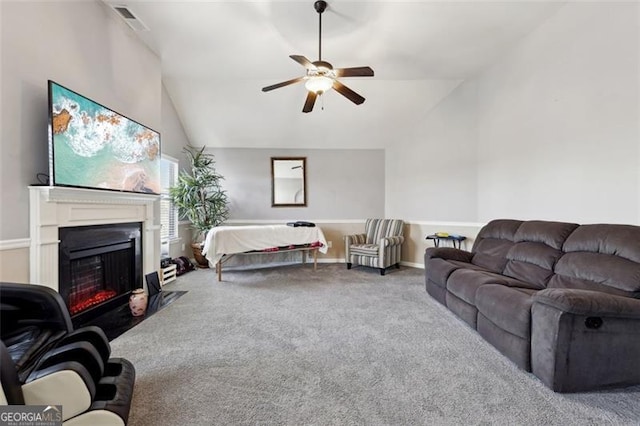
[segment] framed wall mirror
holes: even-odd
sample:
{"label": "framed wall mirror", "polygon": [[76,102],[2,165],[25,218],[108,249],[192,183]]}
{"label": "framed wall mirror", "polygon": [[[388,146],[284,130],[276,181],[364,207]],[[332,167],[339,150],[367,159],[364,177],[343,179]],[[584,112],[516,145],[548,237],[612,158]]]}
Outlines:
{"label": "framed wall mirror", "polygon": [[271,164],[272,190],[272,207],[307,207],[306,175],[306,157],[271,157]]}

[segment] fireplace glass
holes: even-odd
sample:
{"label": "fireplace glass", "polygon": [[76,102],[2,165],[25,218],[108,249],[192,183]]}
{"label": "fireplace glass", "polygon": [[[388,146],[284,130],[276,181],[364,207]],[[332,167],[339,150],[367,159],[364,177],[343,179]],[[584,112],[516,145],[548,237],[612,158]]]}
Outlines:
{"label": "fireplace glass", "polygon": [[132,290],[142,286],[141,277],[142,266],[141,247],[141,223],[103,225],[83,227],[60,228],[59,291],[66,303],[72,317],[95,311],[92,316],[100,313],[97,308],[111,306],[110,302],[124,302]]}

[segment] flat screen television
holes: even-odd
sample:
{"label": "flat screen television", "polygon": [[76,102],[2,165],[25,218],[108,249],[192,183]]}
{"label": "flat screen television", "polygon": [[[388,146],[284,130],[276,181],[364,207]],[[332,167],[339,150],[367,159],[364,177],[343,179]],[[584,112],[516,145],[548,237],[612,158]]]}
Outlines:
{"label": "flat screen television", "polygon": [[92,100],[49,80],[48,84],[49,104],[49,184],[53,185],[143,193],[159,194],[161,189],[160,184],[160,133],[145,126]]}

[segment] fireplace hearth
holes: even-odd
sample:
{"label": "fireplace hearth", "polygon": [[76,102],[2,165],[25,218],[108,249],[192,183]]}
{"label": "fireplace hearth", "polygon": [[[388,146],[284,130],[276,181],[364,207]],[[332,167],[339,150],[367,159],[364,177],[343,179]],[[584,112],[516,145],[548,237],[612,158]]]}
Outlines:
{"label": "fireplace hearth", "polygon": [[69,310],[75,325],[81,325],[100,315],[125,303],[133,289],[142,287],[142,259],[141,222],[130,223],[59,228],[59,291]]}

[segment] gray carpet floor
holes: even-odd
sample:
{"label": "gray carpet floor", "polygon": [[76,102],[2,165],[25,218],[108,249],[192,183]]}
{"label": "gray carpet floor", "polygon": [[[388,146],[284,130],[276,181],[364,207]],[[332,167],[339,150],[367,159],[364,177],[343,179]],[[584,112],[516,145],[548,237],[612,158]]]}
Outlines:
{"label": "gray carpet floor", "polygon": [[309,266],[296,265],[225,272],[219,284],[212,269],[189,272],[165,289],[189,291],[185,296],[111,342],[114,356],[122,356],[135,363],[137,377],[130,417],[130,425],[574,425],[640,425],[640,386],[620,390],[560,395],[543,386],[537,378],[517,368],[444,307],[431,299],[424,289],[424,271],[405,267],[382,276],[375,270],[360,267],[347,272],[345,265],[319,264],[317,273]]}

